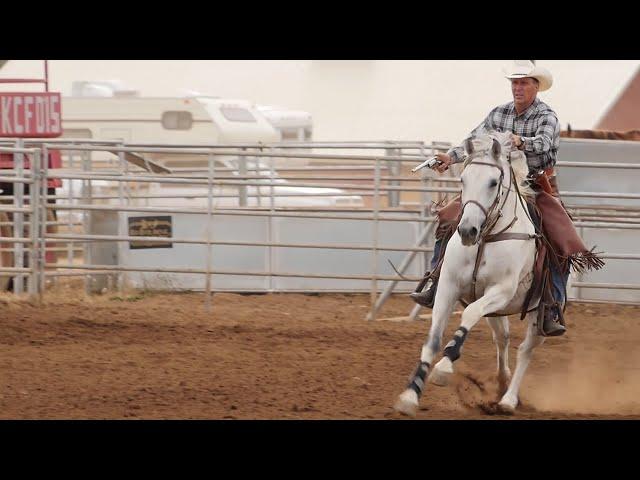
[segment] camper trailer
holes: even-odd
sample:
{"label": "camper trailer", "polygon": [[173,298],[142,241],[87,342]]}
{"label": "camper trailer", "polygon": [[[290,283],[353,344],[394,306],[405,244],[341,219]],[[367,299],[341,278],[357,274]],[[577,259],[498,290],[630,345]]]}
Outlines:
{"label": "camper trailer", "polygon": [[[120,81],[90,82],[73,82],[72,96],[62,98],[63,138],[103,140],[118,140],[128,144],[192,145],[276,143],[283,141],[310,141],[312,132],[311,116],[305,112],[288,110],[280,107],[256,106],[247,100],[218,98],[191,92],[181,97],[152,98],[140,96],[137,91],[126,88]],[[362,205],[362,198],[337,189],[312,189],[289,186],[274,173],[279,184],[274,188],[275,206],[324,207],[357,207]],[[241,176],[240,172],[255,176],[257,181],[269,182],[272,166],[276,169],[284,165],[300,167],[309,163],[303,159],[277,158],[268,161],[257,157],[215,156],[215,168],[233,176]],[[240,192],[236,186],[214,191],[214,206],[263,206],[269,204],[270,187],[248,186]],[[170,194],[173,200],[156,198],[151,204],[157,206],[206,205],[206,192],[194,186],[178,188],[165,185],[148,185],[143,187],[151,196],[161,196],[163,192]],[[207,167],[208,157],[178,153],[144,153],[145,157],[174,171]],[[110,152],[93,152],[91,158],[94,168],[115,166],[116,157]],[[94,192],[109,194],[114,187],[98,180],[93,183]],[[199,198],[189,198],[189,194],[204,194]],[[79,188],[72,186],[72,190],[78,192]]]}
{"label": "camper trailer", "polygon": [[[271,143],[280,141],[280,135],[266,118],[247,100],[224,99],[206,96],[164,97],[141,97],[136,91],[124,89],[116,83],[110,82],[74,82],[73,97],[63,97],[62,103],[63,121],[63,137],[108,140],[119,140],[128,143],[197,144]],[[179,160],[173,160],[179,166]]]}
{"label": "camper trailer", "polygon": [[[271,106],[257,106],[247,100],[222,98],[202,95],[197,92],[187,92],[184,96],[168,97],[141,97],[137,91],[127,88],[119,80],[99,82],[78,81],[73,83],[71,96],[62,98],[62,114],[63,138],[117,140],[132,144],[161,144],[192,145],[273,143],[295,141],[310,141],[312,137],[312,116],[306,112]],[[170,168],[203,166],[203,157],[192,157],[155,154],[152,158]],[[276,169],[285,165],[302,166],[309,164],[303,159],[276,158],[273,163]],[[92,159],[105,161],[109,158],[108,154],[98,154]]]}
{"label": "camper trailer", "polygon": [[266,143],[296,141],[311,141],[313,128],[311,115],[307,112],[274,106],[256,105],[247,100],[222,98],[204,95],[197,92],[188,91],[182,96],[157,98],[140,96],[138,91],[127,88],[118,80],[98,82],[79,81],[72,84],[72,97],[62,97],[64,137],[115,139],[133,143],[143,143],[156,142],[180,144]]}

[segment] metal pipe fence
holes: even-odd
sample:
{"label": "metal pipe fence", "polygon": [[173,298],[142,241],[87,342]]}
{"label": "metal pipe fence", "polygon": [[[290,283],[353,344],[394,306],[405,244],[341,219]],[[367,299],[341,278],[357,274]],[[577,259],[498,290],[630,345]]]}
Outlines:
{"label": "metal pipe fence", "polygon": [[[1,265],[0,272],[16,274],[14,292],[22,293],[22,279],[27,275],[28,293],[43,295],[47,278],[84,275],[88,292],[93,274],[116,274],[118,288],[123,290],[129,272],[205,274],[205,292],[217,291],[211,275],[269,276],[269,291],[274,291],[273,277],[371,281],[371,310],[369,318],[373,319],[391,290],[384,288],[381,297],[379,282],[418,281],[416,275],[385,275],[380,273],[379,252],[407,252],[408,256],[401,264],[401,274],[420,252],[425,255],[434,251],[426,231],[434,228],[436,218],[428,213],[428,201],[446,194],[458,194],[461,188],[438,185],[459,184],[459,178],[424,174],[417,178],[406,175],[402,168],[420,163],[437,151],[450,147],[445,143],[401,142],[306,142],[291,144],[168,145],[61,139],[61,140],[15,142],[14,147],[0,145],[0,152],[14,154],[14,169],[3,170],[0,182],[16,184],[14,195],[6,195],[0,213],[13,215],[12,221],[0,220],[0,227],[13,226],[13,235],[0,234],[0,242],[13,247],[0,247],[0,252],[11,251],[15,258],[12,266]],[[205,268],[151,267],[101,264],[93,262],[91,245],[116,242],[119,253],[130,242],[164,242],[206,246]],[[370,274],[323,274],[310,271],[292,272],[275,270],[274,251],[283,248],[371,252]],[[274,221],[288,218],[320,221],[331,220],[371,222],[371,243],[295,242],[274,239]],[[124,235],[127,212],[159,215],[191,214],[204,216],[206,224],[205,235],[201,238],[148,235]],[[568,205],[579,228],[597,229],[638,230],[640,222],[633,222],[633,215],[640,215],[640,207],[603,205]],[[212,246],[264,247],[269,250],[266,271],[243,271],[213,267]],[[218,240],[212,237],[216,220],[225,217],[266,217],[269,241]],[[178,169],[166,174],[151,173],[126,161],[126,153],[141,155],[176,154],[202,157],[203,167]],[[415,244],[389,244],[381,241],[380,222],[412,222],[422,226]],[[278,199],[333,198],[340,196],[367,199],[371,204],[336,206],[284,206]],[[616,192],[560,191],[562,198],[576,198],[637,200],[640,194]],[[288,159],[292,165],[297,161],[341,161],[335,165],[289,166],[278,171],[309,172],[309,177],[299,175],[279,176],[274,167],[275,159]],[[101,212],[118,215],[118,234],[100,234],[94,215]],[[640,164],[560,162],[558,167],[630,169],[640,168]],[[51,171],[42,160],[51,151],[65,152],[67,167]],[[573,282],[578,288],[640,289],[640,285],[619,283]],[[97,152],[107,152],[117,157],[117,162],[99,171],[92,162],[91,155]],[[157,200],[207,200],[196,207],[153,205]],[[47,190],[48,181],[58,179],[68,186],[66,194],[51,195]],[[638,254],[603,252],[604,259],[639,260]],[[376,150],[370,154],[316,153],[322,150]],[[67,252],[66,262],[45,260],[46,252]],[[364,167],[373,175],[342,175],[338,173]],[[222,157],[235,159],[236,167],[222,167],[216,163]],[[202,191],[172,194],[171,187],[183,186]],[[237,199],[237,205],[219,205],[223,199]],[[293,149],[313,149],[315,153],[279,151]],[[66,228],[62,233],[47,232],[47,227]],[[59,220],[48,220],[47,211],[61,216]],[[282,187],[309,191],[279,192]],[[406,199],[409,194],[420,194],[413,202]],[[24,156],[30,159],[29,168],[24,168]],[[247,161],[253,161],[259,168],[252,169]],[[158,186],[152,193],[145,185]],[[74,181],[82,182],[79,192]],[[25,235],[25,220],[30,227]],[[327,187],[338,191],[324,192]],[[28,265],[24,264],[26,248]]]}
{"label": "metal pipe fence", "polygon": [[[1,200],[0,213],[0,219],[4,225],[0,229],[2,237],[12,239],[10,248],[2,248],[0,268],[0,273],[16,273],[7,283],[4,277],[2,282],[3,286],[8,286],[9,282],[13,282],[13,291],[17,294],[23,293],[25,286],[24,281],[26,277],[26,288],[29,295],[34,297],[38,292],[38,279],[39,271],[38,266],[40,250],[38,249],[39,227],[39,213],[40,209],[39,196],[41,184],[40,168],[41,149],[24,148],[23,140],[18,140],[13,147],[4,146],[0,147],[0,153],[13,154],[15,175],[11,176],[0,176],[0,182],[5,185],[11,184],[15,194],[12,202],[13,206],[6,206],[6,200]],[[31,196],[25,207],[25,185],[29,185]],[[12,258],[12,262],[8,261],[5,254],[9,254]],[[12,236],[5,236],[9,229]],[[28,247],[25,253],[25,243]]]}

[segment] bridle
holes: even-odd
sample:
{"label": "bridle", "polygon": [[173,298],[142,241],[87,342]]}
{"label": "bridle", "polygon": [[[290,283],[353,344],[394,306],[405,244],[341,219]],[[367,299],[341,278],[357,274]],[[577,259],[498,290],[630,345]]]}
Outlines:
{"label": "bridle", "polygon": [[[471,203],[477,206],[483,212],[485,219],[481,227],[478,238],[478,242],[482,241],[491,231],[502,215],[502,209],[505,205],[514,183],[514,173],[510,163],[510,176],[509,174],[510,183],[507,189],[507,193],[504,197],[502,204],[498,209],[496,215],[492,216],[499,203],[505,187],[503,183],[504,177],[504,170],[500,164],[480,161],[475,161],[475,158],[484,157],[488,154],[488,150],[475,152],[468,156],[464,163],[465,168],[472,164],[492,167],[497,168],[500,172],[500,176],[498,183],[500,187],[497,192],[494,200],[487,210],[482,204],[475,200],[467,200],[462,206],[460,216],[462,216],[467,205]],[[514,209],[514,219],[504,231],[511,227],[517,221],[516,212]]]}

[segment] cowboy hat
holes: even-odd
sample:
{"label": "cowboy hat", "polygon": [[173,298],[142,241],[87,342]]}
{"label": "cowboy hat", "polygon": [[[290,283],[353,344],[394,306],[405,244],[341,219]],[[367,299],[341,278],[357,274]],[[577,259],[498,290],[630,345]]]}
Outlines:
{"label": "cowboy hat", "polygon": [[537,79],[539,83],[539,91],[543,91],[547,90],[552,86],[553,78],[551,74],[547,69],[537,66],[530,60],[515,60],[507,67],[503,69],[504,72],[507,79],[524,78],[529,77]]}

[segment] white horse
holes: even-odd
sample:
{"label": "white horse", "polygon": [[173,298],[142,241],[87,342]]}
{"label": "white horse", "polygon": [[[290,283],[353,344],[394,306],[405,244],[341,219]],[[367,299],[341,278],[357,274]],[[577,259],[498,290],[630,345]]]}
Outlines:
{"label": "white horse", "polygon": [[[497,349],[498,377],[501,397],[497,408],[506,413],[513,413],[518,403],[518,392],[533,349],[543,343],[544,337],[537,335],[535,311],[527,314],[528,327],[525,340],[518,349],[517,364],[513,378],[508,365],[509,325],[507,315],[519,313],[533,278],[535,255],[535,230],[520,195],[533,195],[533,191],[522,183],[529,172],[523,151],[512,150],[509,133],[492,132],[465,141],[465,149],[468,156],[462,176],[462,215],[457,230],[449,241],[446,249],[433,309],[431,329],[421,352],[420,362],[407,388],[399,397],[395,407],[397,411],[414,417],[426,377],[440,348],[443,332],[456,302],[462,300],[469,305],[463,311],[460,326],[453,338],[446,346],[443,357],[433,368],[427,380],[437,385],[446,385],[453,370],[453,362],[459,358],[462,345],[468,333],[483,316],[495,315],[487,318]],[[477,263],[479,247],[484,250]],[[536,306],[537,298],[531,301]]]}

